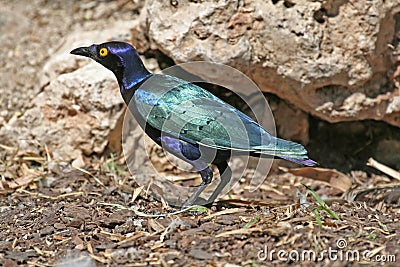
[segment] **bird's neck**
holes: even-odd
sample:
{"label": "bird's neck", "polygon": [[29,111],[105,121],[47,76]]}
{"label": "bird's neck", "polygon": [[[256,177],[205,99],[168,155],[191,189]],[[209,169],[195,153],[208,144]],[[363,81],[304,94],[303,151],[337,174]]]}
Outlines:
{"label": "bird's neck", "polygon": [[122,95],[125,100],[128,104],[133,95],[135,90],[148,78],[152,75],[145,67],[138,54],[136,53],[126,62],[124,68],[123,73],[116,74],[120,89]]}
{"label": "bird's neck", "polygon": [[122,75],[123,76],[118,79],[121,90],[129,90],[139,83],[143,80],[150,76],[151,74],[144,66],[141,60],[140,59],[136,61],[134,60],[131,62],[126,62]]}
{"label": "bird's neck", "polygon": [[153,75],[152,73],[148,73],[147,76],[142,77],[144,78],[139,79],[132,83],[130,87],[126,87],[120,84],[120,91],[125,103],[129,106],[129,104],[136,90],[149,78]]}

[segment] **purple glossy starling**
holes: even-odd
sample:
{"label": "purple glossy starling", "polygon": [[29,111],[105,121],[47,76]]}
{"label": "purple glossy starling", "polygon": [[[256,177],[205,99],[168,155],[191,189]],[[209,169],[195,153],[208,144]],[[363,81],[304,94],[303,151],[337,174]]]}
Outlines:
{"label": "purple glossy starling", "polygon": [[130,44],[122,42],[107,42],[100,44],[94,44],[88,47],[82,47],[71,50],[72,54],[88,57],[96,61],[114,73],[118,82],[122,96],[130,111],[149,137],[165,150],[194,166],[200,173],[202,182],[195,191],[183,205],[183,208],[194,204],[203,190],[212,180],[213,174],[210,164],[214,164],[218,168],[221,178],[220,183],[206,203],[212,203],[227,184],[231,178],[231,172],[228,163],[232,151],[245,153],[257,157],[270,157],[274,156],[312,167],[317,163],[308,158],[306,149],[302,145],[274,137],[248,116],[197,85],[172,76],[161,74],[152,74],[145,68],[137,52]]}

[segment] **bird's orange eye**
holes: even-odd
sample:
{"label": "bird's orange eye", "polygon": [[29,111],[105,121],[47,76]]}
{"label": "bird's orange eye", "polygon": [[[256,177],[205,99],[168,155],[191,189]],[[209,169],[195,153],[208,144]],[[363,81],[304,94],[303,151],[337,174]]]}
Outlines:
{"label": "bird's orange eye", "polygon": [[107,56],[108,55],[108,51],[107,48],[101,48],[99,52],[100,56],[103,57]]}

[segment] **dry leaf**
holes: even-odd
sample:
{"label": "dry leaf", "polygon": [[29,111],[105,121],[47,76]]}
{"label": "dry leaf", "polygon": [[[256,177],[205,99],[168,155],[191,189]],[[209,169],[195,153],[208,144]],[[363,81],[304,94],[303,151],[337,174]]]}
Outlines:
{"label": "dry leaf", "polygon": [[30,183],[38,176],[34,174],[28,174],[21,177],[15,179],[7,183],[8,187],[12,189],[18,188],[29,184]]}
{"label": "dry leaf", "polygon": [[241,229],[233,230],[221,233],[215,236],[217,238],[222,237],[226,237],[232,235],[244,235],[251,234],[253,232],[261,232],[262,230],[262,228],[248,228],[246,229]]}
{"label": "dry leaf", "polygon": [[288,172],[296,175],[316,180],[323,181],[327,182],[333,187],[345,192],[351,187],[351,178],[346,175],[334,169],[317,168],[305,167],[306,168],[289,169]]}

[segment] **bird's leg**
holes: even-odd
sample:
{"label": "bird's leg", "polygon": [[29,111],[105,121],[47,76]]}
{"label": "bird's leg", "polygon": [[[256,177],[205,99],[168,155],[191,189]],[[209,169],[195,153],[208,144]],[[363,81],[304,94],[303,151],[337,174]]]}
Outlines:
{"label": "bird's leg", "polygon": [[196,168],[201,176],[202,182],[196,189],[192,195],[186,200],[182,207],[183,208],[193,205],[207,186],[207,185],[211,183],[213,177],[213,173],[212,169],[205,160],[201,157],[202,155],[199,147],[194,145],[170,136],[161,136],[157,141],[162,145],[163,149],[171,153],[175,156],[187,162]]}
{"label": "bird's leg", "polygon": [[199,196],[204,190],[207,186],[207,185],[211,183],[213,175],[213,171],[212,171],[211,167],[208,166],[208,167],[198,172],[200,173],[202,179],[202,183],[198,186],[194,192],[185,202],[182,206],[182,208],[185,208],[191,206],[195,203]]}
{"label": "bird's leg", "polygon": [[218,196],[228,183],[231,180],[232,172],[227,162],[225,160],[224,162],[216,164],[215,164],[217,167],[219,171],[221,180],[217,187],[207,201],[207,203],[213,203]]}

